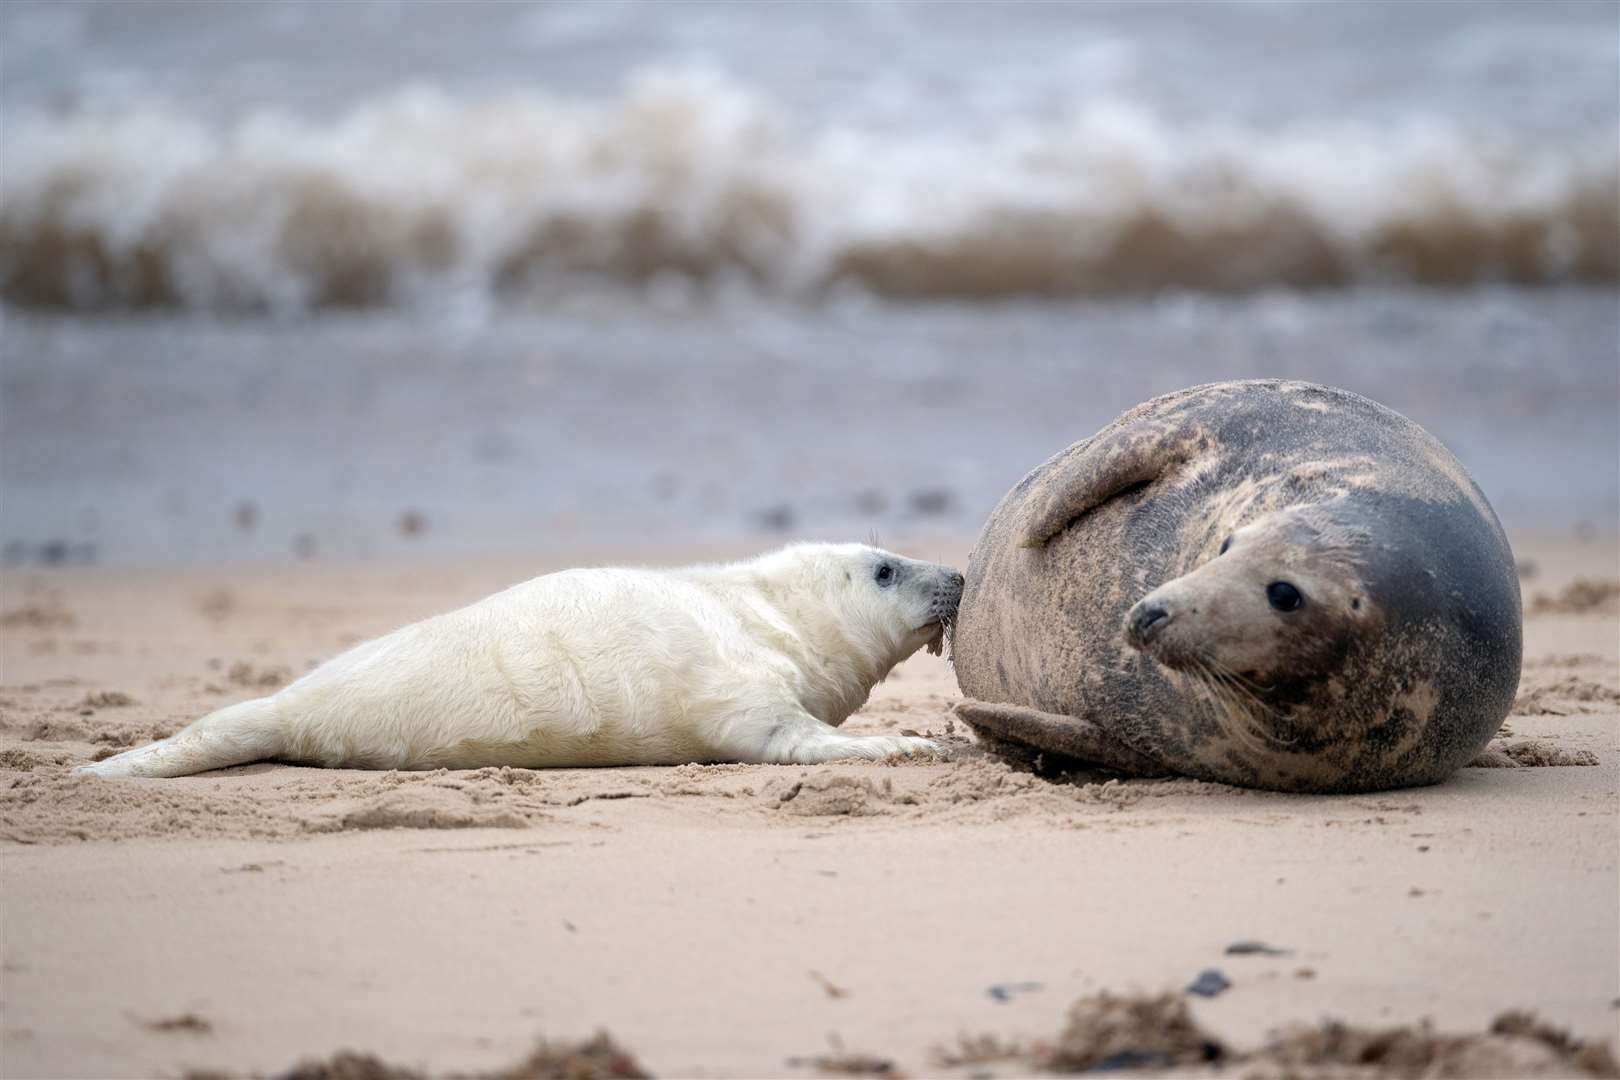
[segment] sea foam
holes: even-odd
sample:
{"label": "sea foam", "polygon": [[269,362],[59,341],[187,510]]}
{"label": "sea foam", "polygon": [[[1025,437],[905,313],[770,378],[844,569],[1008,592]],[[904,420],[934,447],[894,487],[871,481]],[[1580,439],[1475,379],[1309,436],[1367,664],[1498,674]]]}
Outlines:
{"label": "sea foam", "polygon": [[800,124],[763,96],[726,79],[684,69],[642,73],[615,99],[589,102],[536,92],[477,99],[416,85],[373,97],[325,120],[269,110],[210,124],[163,100],[10,121],[0,139],[0,294],[18,304],[95,309],[150,305],[281,311],[323,306],[424,305],[470,296],[487,300],[540,295],[554,282],[579,277],[736,283],[788,297],[813,297],[837,286],[908,298],[1091,294],[1177,288],[1228,290],[1401,281],[1422,283],[1616,281],[1619,174],[1612,131],[1575,138],[1429,124],[1295,128],[1177,127],[1123,100],[1082,101],[1066,114],[957,135]]}

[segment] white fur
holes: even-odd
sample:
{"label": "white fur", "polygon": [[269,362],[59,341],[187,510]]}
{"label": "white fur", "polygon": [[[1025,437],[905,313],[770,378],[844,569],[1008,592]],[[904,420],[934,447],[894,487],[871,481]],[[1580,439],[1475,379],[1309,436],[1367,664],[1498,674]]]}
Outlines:
{"label": "white fur", "polygon": [[[582,568],[539,577],[457,611],[415,623],[345,652],[273,695],[225,707],[163,740],[76,770],[106,776],[178,776],[266,758],[354,768],[397,769],[619,765],[730,761],[808,764],[841,758],[873,758],[937,749],[931,741],[914,737],[849,735],[836,730],[894,665],[936,636],[960,593],[960,574],[858,545],[797,545],[743,563],[672,570]],[[886,561],[896,568],[897,584],[879,587],[872,570]]]}

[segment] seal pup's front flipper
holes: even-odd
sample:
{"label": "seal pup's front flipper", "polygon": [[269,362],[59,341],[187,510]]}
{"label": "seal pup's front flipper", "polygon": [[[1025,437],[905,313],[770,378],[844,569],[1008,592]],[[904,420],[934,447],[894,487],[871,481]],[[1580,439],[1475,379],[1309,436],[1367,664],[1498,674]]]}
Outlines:
{"label": "seal pup's front flipper", "polygon": [[1046,752],[1072,758],[1104,768],[1132,775],[1148,776],[1163,775],[1168,771],[1148,757],[1126,746],[1095,723],[1086,719],[1051,713],[1013,704],[986,702],[969,699],[958,702],[955,713],[982,737],[1027,745]]}
{"label": "seal pup's front flipper", "polygon": [[1197,438],[1189,438],[1186,426],[1161,417],[1135,419],[1128,415],[1099,433],[1055,455],[1032,473],[1017,529],[1018,547],[1040,548],[1075,519],[1127,491],[1146,486],[1194,458],[1201,450]]}
{"label": "seal pup's front flipper", "polygon": [[944,748],[934,740],[919,736],[887,735],[862,735],[845,733],[802,710],[751,710],[726,719],[715,726],[710,745],[712,760],[760,764],[789,764],[806,765],[845,760],[879,760],[920,755],[946,756]]}

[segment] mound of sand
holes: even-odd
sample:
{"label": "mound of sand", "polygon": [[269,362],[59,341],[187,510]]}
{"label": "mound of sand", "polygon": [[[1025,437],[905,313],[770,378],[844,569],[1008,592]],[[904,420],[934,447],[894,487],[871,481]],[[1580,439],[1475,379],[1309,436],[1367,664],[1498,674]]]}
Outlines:
{"label": "mound of sand", "polygon": [[[541,1041],[523,1061],[493,1071],[447,1074],[446,1080],[644,1080],[650,1076],[630,1053],[618,1045],[606,1031],[600,1031],[591,1038],[578,1043]],[[435,1074],[386,1062],[373,1054],[344,1050],[324,1059],[305,1059],[286,1072],[275,1074],[274,1080],[426,1080]],[[185,1080],[235,1080],[236,1074],[194,1069],[185,1074]]]}
{"label": "mound of sand", "polygon": [[1169,991],[1155,996],[1116,996],[1105,992],[1079,1000],[1071,1007],[1066,1026],[1054,1042],[1037,1047],[1032,1062],[1043,1069],[1059,1072],[1078,1072],[1148,1068],[1159,1069],[1221,1060],[1227,1053],[1220,1041],[1201,1028],[1193,1019],[1184,996]]}
{"label": "mound of sand", "polygon": [[1566,750],[1544,740],[1523,740],[1508,742],[1498,740],[1489,745],[1470,765],[1477,768],[1497,768],[1595,766],[1599,763],[1596,754],[1586,750]]}
{"label": "mound of sand", "polygon": [[1555,594],[1537,593],[1525,609],[1527,615],[1570,614],[1615,614],[1620,611],[1620,579],[1602,579],[1578,578]]}
{"label": "mound of sand", "polygon": [[[1000,1061],[1047,1074],[1134,1071],[1203,1075],[1210,1064],[1247,1080],[1309,1076],[1361,1080],[1414,1080],[1436,1078],[1620,1077],[1620,1070],[1609,1042],[1583,1041],[1525,1011],[1503,1012],[1486,1031],[1456,1034],[1436,1032],[1428,1022],[1379,1028],[1358,1027],[1331,1020],[1285,1027],[1259,1048],[1237,1051],[1194,1019],[1184,994],[1168,991],[1155,995],[1117,995],[1105,991],[1079,999],[1071,1006],[1064,1028],[1055,1039],[1028,1046],[992,1035],[960,1036],[955,1048],[935,1051],[935,1063],[950,1068]],[[276,1080],[426,1080],[440,1074],[451,1080],[637,1080],[651,1075],[603,1030],[590,1039],[579,1043],[540,1042],[524,1061],[494,1071],[439,1074],[389,1063],[374,1054],[344,1050],[324,1059],[305,1059]],[[900,1076],[890,1058],[839,1051],[831,1055],[788,1059],[791,1066],[811,1068],[824,1075]],[[185,1080],[235,1080],[232,1073],[192,1070]]]}
{"label": "mound of sand", "polygon": [[31,630],[69,629],[78,625],[78,619],[64,607],[60,597],[55,594],[49,594],[43,599],[30,602],[0,613],[0,627]]}
{"label": "mound of sand", "polygon": [[1155,996],[1118,996],[1104,992],[1078,1000],[1071,1008],[1066,1026],[1054,1042],[1037,1045],[1027,1060],[1035,1068],[1063,1073],[1140,1069],[1160,1070],[1216,1062],[1246,1078],[1316,1076],[1395,1078],[1596,1076],[1620,1077],[1612,1049],[1607,1042],[1583,1042],[1523,1011],[1500,1014],[1487,1031],[1462,1034],[1437,1033],[1427,1022],[1377,1029],[1356,1027],[1334,1021],[1286,1027],[1261,1048],[1239,1052],[1195,1022],[1184,996],[1169,991]]}
{"label": "mound of sand", "polygon": [[1567,715],[1608,711],[1620,704],[1620,690],[1577,674],[1567,674],[1555,677],[1533,675],[1527,676],[1511,710],[1514,715]]}
{"label": "mound of sand", "polygon": [[1572,1039],[1566,1031],[1538,1022],[1533,1014],[1515,1011],[1499,1015],[1485,1033],[1449,1034],[1436,1032],[1428,1023],[1375,1029],[1361,1028],[1334,1022],[1289,1027],[1263,1048],[1240,1058],[1259,1067],[1251,1076],[1294,1076],[1308,1068],[1310,1074],[1402,1078],[1445,1078],[1620,1077],[1613,1051],[1607,1042],[1587,1043]]}
{"label": "mound of sand", "polygon": [[530,822],[521,813],[495,805],[480,805],[478,799],[467,791],[420,785],[367,799],[363,804],[328,821],[309,823],[310,832],[402,828],[427,829],[484,828],[526,828]]}

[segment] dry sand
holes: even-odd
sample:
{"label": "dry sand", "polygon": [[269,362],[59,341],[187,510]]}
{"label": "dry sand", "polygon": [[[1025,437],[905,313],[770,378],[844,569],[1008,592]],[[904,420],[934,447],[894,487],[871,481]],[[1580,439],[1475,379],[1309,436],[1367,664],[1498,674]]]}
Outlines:
{"label": "dry sand", "polygon": [[[0,960],[0,1073],[22,1076],[179,1076],[189,1068],[268,1073],[347,1048],[430,1073],[494,1071],[524,1060],[539,1037],[575,1041],[605,1027],[653,1075],[797,1076],[864,1062],[914,1074],[1018,1074],[1065,1061],[1076,999],[1101,993],[1156,995],[1218,968],[1231,987],[1192,1004],[1191,1019],[1228,1047],[1258,1047],[1287,1023],[1315,1025],[1299,1056],[1264,1059],[1303,1076],[1369,1037],[1319,1025],[1327,1017],[1374,1030],[1432,1020],[1439,1031],[1483,1032],[1505,1010],[1528,1009],[1588,1042],[1613,1036],[1620,1016],[1620,633],[1613,545],[1518,537],[1516,547],[1540,569],[1527,584],[1527,658],[1520,700],[1487,768],[1469,768],[1438,788],[1349,797],[1280,796],[1190,781],[1047,782],[985,758],[947,714],[957,692],[947,663],[922,655],[904,664],[850,723],[852,730],[934,732],[956,746],[956,760],[891,765],[370,773],[256,765],[180,780],[117,782],[68,776],[68,766],[171,731],[205,711],[273,687],[350,643],[557,565],[545,559],[7,573],[0,601]],[[1569,1071],[1575,1058],[1509,1032],[1465,1044],[1402,1036],[1400,1062],[1364,1056],[1362,1071],[1466,1075]],[[909,549],[962,562],[962,542]],[[1282,949],[1227,953],[1240,940]],[[1257,1058],[1232,1075],[1265,1075]],[[1577,575],[1600,584],[1566,591]]]}

